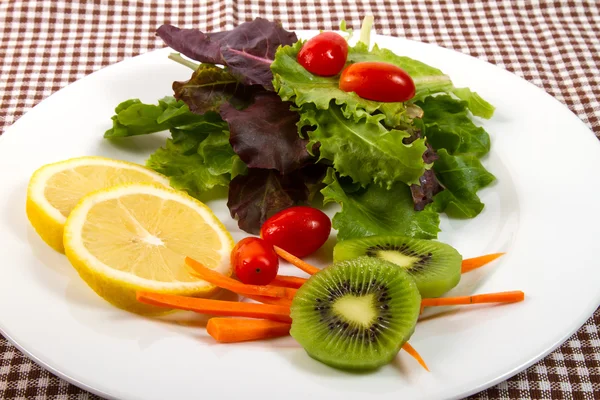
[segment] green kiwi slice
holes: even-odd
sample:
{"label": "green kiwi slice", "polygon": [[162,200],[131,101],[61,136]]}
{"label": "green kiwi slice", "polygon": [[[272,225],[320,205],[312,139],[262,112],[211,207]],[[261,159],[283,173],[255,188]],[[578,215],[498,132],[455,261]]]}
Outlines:
{"label": "green kiwi slice", "polygon": [[419,316],[421,297],[414,281],[406,271],[391,263],[366,256],[335,263],[312,276],[298,291],[294,298],[291,308],[292,327],[290,333],[302,346],[310,356],[332,367],[349,370],[368,370],[375,369],[390,362],[413,333]]}
{"label": "green kiwi slice", "polygon": [[415,280],[422,297],[426,298],[439,297],[457,285],[460,280],[462,257],[457,250],[447,244],[431,240],[417,239],[399,236],[371,236],[366,238],[352,239],[338,242],[334,248],[334,262],[350,259],[365,255],[391,262],[404,268]]}

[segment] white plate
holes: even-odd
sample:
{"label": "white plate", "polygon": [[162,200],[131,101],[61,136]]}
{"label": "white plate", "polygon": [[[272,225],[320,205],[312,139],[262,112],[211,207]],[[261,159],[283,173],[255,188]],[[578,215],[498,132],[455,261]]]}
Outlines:
{"label": "white plate", "polygon": [[[493,119],[482,123],[492,136],[492,151],[483,162],[499,181],[480,193],[487,208],[473,221],[443,220],[440,239],[454,245],[466,257],[505,250],[509,253],[494,264],[466,276],[455,292],[466,293],[524,289],[526,302],[494,307],[467,307],[419,322],[411,342],[429,364],[431,373],[424,372],[406,353],[401,353],[393,364],[371,374],[351,374],[335,370],[313,360],[290,338],[239,345],[216,345],[201,327],[204,319],[191,313],[180,313],[163,320],[147,319],[110,307],[84,284],[63,256],[51,250],[38,238],[26,220],[25,209],[26,186],[33,171],[44,164],[82,155],[101,155],[143,163],[147,156],[164,143],[165,134],[134,138],[117,147],[102,138],[117,103],[135,97],[149,103],[171,93],[171,82],[187,79],[191,71],[167,59],[166,49],[139,56],[92,74],[49,97],[12,126],[0,139],[0,330],[12,342],[42,366],[81,387],[105,397],[125,399],[266,398],[305,399],[308,395],[331,399],[362,399],[368,393],[383,399],[455,399],[480,391],[517,373],[554,349],[584,323],[600,303],[600,266],[594,250],[600,233],[600,218],[597,207],[600,148],[598,141],[580,120],[542,90],[501,69],[471,57],[430,45],[380,35],[375,40],[382,46],[437,66],[450,75],[457,86],[470,86],[498,108]],[[209,202],[237,239],[243,237],[222,201]]]}

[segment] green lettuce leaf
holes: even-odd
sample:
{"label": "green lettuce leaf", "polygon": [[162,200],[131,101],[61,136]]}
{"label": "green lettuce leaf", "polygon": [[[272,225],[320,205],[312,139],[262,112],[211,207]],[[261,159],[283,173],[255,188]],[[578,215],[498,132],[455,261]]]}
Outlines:
{"label": "green lettuce leaf", "polygon": [[328,185],[320,191],[324,197],[324,204],[335,202],[341,204],[342,210],[335,215],[332,221],[333,227],[338,230],[337,238],[341,240],[376,235],[399,235],[427,239],[435,239],[439,230],[439,214],[428,207],[422,211],[415,211],[409,187],[402,183],[397,183],[388,190],[375,185],[371,185],[365,189],[360,189],[347,193],[331,168],[323,182]]}
{"label": "green lettuce leaf", "polygon": [[389,130],[380,123],[381,116],[375,116],[362,112],[360,120],[348,119],[344,116],[340,106],[333,104],[325,110],[317,109],[313,104],[305,104],[300,111],[300,128],[308,127],[312,129],[307,134],[310,140],[307,148],[311,149],[315,144],[320,143],[319,151],[320,159],[326,159],[332,161],[335,169],[342,176],[349,176],[364,187],[373,182],[389,188],[396,182],[403,182],[407,184],[418,183],[426,168],[422,156],[426,149],[423,139],[418,139],[409,145],[403,144],[403,139],[410,137],[410,133],[398,130]]}
{"label": "green lettuce leaf", "polygon": [[183,101],[178,100],[171,96],[166,96],[158,101],[159,105],[163,110],[156,120],[157,124],[162,124],[172,119],[176,119],[177,117],[184,116],[191,113],[189,109]]}
{"label": "green lettuce leaf", "polygon": [[233,165],[239,157],[233,150],[229,140],[229,132],[225,129],[220,132],[212,132],[199,144],[197,152],[202,158],[204,164],[212,175],[232,174]]}
{"label": "green lettuce leaf", "polygon": [[202,130],[189,131],[187,130],[179,130],[174,127],[171,131],[171,139],[172,143],[176,146],[172,150],[176,152],[185,156],[197,154],[199,145],[201,143],[208,137],[209,133]]}
{"label": "green lettuce leaf", "polygon": [[113,123],[113,127],[105,132],[104,137],[111,138],[133,136],[148,134],[166,130],[170,127],[166,122],[158,123],[157,120],[165,110],[159,105],[144,104],[138,99],[130,99],[119,104],[115,109],[115,114],[112,118]]}
{"label": "green lettuce leaf", "polygon": [[185,191],[192,196],[197,198],[203,193],[212,189],[217,186],[228,186],[230,179],[229,174],[213,175],[206,164],[204,164],[204,158],[197,153],[187,155],[183,153],[179,145],[171,139],[168,139],[165,147],[159,149],[151,155],[146,164],[150,168],[169,177],[171,186],[177,189]]}
{"label": "green lettuce leaf", "polygon": [[489,134],[481,127],[476,126],[468,114],[468,102],[455,99],[448,95],[439,95],[437,96],[430,96],[416,103],[422,109],[424,114],[421,120],[415,120],[415,124],[419,125],[431,146],[436,150],[445,149],[452,155],[474,155],[480,157],[488,153],[491,147]]}
{"label": "green lettuce leaf", "polygon": [[113,127],[105,132],[104,137],[109,138],[125,137],[141,135],[164,131],[172,128],[176,128],[186,130],[195,129],[200,125],[204,125],[214,120],[208,120],[202,116],[191,112],[188,107],[183,101],[179,101],[170,96],[168,96],[158,101],[158,105],[142,103],[139,99],[129,99],[119,104],[115,109],[115,114],[112,118],[113,123]]}
{"label": "green lettuce leaf", "polygon": [[469,155],[455,156],[450,155],[444,148],[438,151],[439,159],[435,161],[433,169],[437,177],[446,189],[434,196],[433,208],[438,212],[445,212],[449,217],[458,218],[473,218],[479,214],[483,209],[484,205],[480,200],[477,194],[478,191],[492,183],[495,179],[494,175],[487,171],[476,156]]}
{"label": "green lettuce leaf", "polygon": [[487,119],[489,119],[494,115],[495,107],[482,98],[480,95],[475,92],[473,92],[468,88],[457,88],[452,90],[455,95],[462,100],[467,102],[469,109],[473,115],[481,117]]}
{"label": "green lettuce leaf", "polygon": [[354,93],[345,92],[339,89],[339,76],[329,77],[316,76],[309,72],[297,62],[297,55],[305,42],[299,41],[291,46],[285,46],[279,49],[271,66],[274,78],[273,86],[283,100],[293,101],[299,106],[308,103],[313,103],[318,109],[327,109],[333,99],[337,105],[341,105],[346,116],[354,115],[357,110],[364,110],[372,114],[376,112],[382,113],[385,117],[384,121],[387,126],[395,127],[411,121],[412,113],[407,113],[408,106],[432,94],[443,93],[454,93],[458,97],[468,102],[467,106],[474,115],[490,118],[493,113],[494,108],[476,93],[466,88],[456,89],[448,75],[444,74],[441,70],[406,56],[400,56],[389,50],[375,45],[370,51],[366,44],[361,42],[349,48],[348,57],[348,63],[365,62],[384,62],[393,64],[405,70],[411,77],[415,83],[416,91],[415,97],[407,103],[385,103],[372,101],[361,98]]}
{"label": "green lettuce leaf", "polygon": [[234,157],[231,172],[231,178],[232,180],[236,177],[240,175],[247,175],[248,173],[248,168],[246,164],[238,157]]}
{"label": "green lettuce leaf", "polygon": [[233,172],[233,166],[236,161],[241,162],[229,143],[229,132],[226,124],[217,113],[209,112],[200,117],[194,124],[177,128],[171,128],[171,138],[167,140],[166,145],[152,154],[146,163],[148,167],[169,177],[171,186],[187,192],[192,196],[197,198],[206,192],[218,186],[228,186]]}
{"label": "green lettuce leaf", "polygon": [[284,101],[293,101],[298,106],[310,103],[314,104],[316,108],[325,110],[329,108],[330,104],[334,99],[334,104],[343,105],[343,111],[348,117],[358,110],[364,110],[371,114],[378,111],[384,114],[386,125],[395,127],[407,120],[405,103],[384,103],[364,99],[352,92],[346,92],[339,89],[339,77],[324,77],[313,75],[297,62],[297,55],[304,43],[303,41],[298,41],[292,46],[284,46],[277,51],[274,62],[270,65],[274,76],[273,85],[276,91]]}
{"label": "green lettuce leaf", "polygon": [[[211,133],[221,134],[222,132],[227,130],[227,125],[220,117],[217,113],[210,112],[200,116],[192,114],[196,116],[196,121],[190,124],[171,128],[170,130],[173,141],[178,145],[178,148],[181,153],[187,155],[197,153],[199,144],[205,140]],[[181,108],[188,108],[186,106]]]}
{"label": "green lettuce leaf", "polygon": [[409,74],[415,83],[416,91],[415,96],[411,102],[421,99],[432,93],[447,92],[454,88],[453,84],[449,76],[445,75],[441,70],[414,59],[404,56],[400,56],[389,50],[384,48],[379,48],[376,44],[370,51],[364,43],[359,43],[349,50],[348,61],[353,63],[360,62],[384,62],[393,64],[401,68]]}

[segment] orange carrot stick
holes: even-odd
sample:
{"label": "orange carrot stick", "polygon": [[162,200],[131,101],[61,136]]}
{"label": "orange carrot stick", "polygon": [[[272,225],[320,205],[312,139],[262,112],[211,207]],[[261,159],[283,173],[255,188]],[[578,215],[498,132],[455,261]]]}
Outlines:
{"label": "orange carrot stick", "polygon": [[285,306],[290,307],[292,303],[292,301],[286,298],[278,298],[262,296],[250,295],[243,295],[246,297],[253,300],[263,303],[267,304]]}
{"label": "orange carrot stick", "polygon": [[212,318],[208,320],[207,328],[207,332],[216,340],[222,343],[228,343],[241,342],[255,340],[261,340],[289,335],[291,324],[289,323],[274,321],[263,319],[220,318]]}
{"label": "orange carrot stick", "polygon": [[501,292],[475,295],[471,296],[450,297],[444,298],[424,298],[421,303],[422,307],[440,306],[459,305],[490,303],[506,303],[519,302],[524,300],[524,292],[520,291],[509,291],[507,292]]}
{"label": "orange carrot stick", "polygon": [[275,279],[269,285],[295,288],[299,288],[308,280],[300,277],[291,276],[277,275]]}
{"label": "orange carrot stick", "polygon": [[311,275],[313,275],[321,270],[320,269],[312,265],[305,262],[299,258],[284,250],[276,246],[273,246],[277,254],[282,258],[305,272]]}
{"label": "orange carrot stick", "polygon": [[415,359],[423,368],[429,372],[430,372],[430,370],[421,356],[407,341],[401,348],[405,351]]}
{"label": "orange carrot stick", "polygon": [[137,291],[136,296],[137,300],[143,303],[161,307],[193,311],[199,313],[220,316],[232,316],[252,318],[267,319],[283,322],[291,322],[290,313],[290,308],[285,306],[225,301],[154,293]]}
{"label": "orange carrot stick", "polygon": [[461,273],[466,273],[483,266],[500,257],[506,253],[494,253],[478,257],[466,259],[462,261],[461,268]]}
{"label": "orange carrot stick", "polygon": [[219,287],[244,295],[254,295],[272,297],[281,297],[291,299],[295,296],[296,290],[291,288],[279,287],[267,285],[248,285],[226,276],[220,273],[206,267],[200,263],[186,256],[185,262],[189,266],[196,272],[199,277]]}

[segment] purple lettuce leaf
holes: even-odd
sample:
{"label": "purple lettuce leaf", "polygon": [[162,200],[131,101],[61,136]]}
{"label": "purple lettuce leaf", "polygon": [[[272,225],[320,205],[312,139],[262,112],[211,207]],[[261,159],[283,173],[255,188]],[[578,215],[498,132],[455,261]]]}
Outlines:
{"label": "purple lettuce leaf", "polygon": [[174,92],[174,97],[178,100],[185,102],[193,113],[200,114],[210,111],[219,111],[221,105],[227,103],[239,108],[249,105],[252,98],[252,94],[258,90],[265,91],[261,86],[251,86],[241,85],[227,70],[211,64],[201,64],[193,74],[190,80],[183,82],[175,81],[172,85]]}
{"label": "purple lettuce leaf", "polygon": [[272,22],[262,18],[257,18],[252,21],[245,22],[230,31],[211,33],[204,33],[195,29],[182,29],[169,25],[163,25],[156,32],[169,47],[197,61],[224,65],[228,67],[230,71],[241,83],[249,85],[260,85],[271,90],[273,76],[270,69],[270,65],[274,59],[277,48],[284,45],[290,45],[298,41],[296,34],[283,29],[280,23]]}
{"label": "purple lettuce leaf", "polygon": [[287,174],[315,161],[306,148],[309,141],[299,136],[297,124],[299,120],[299,114],[289,109],[292,103],[282,101],[275,92],[260,92],[255,94],[255,102],[243,110],[237,109],[228,103],[223,104],[220,111],[221,117],[229,124],[230,136],[230,142],[234,150],[249,168],[275,169],[282,174]]}
{"label": "purple lettuce leaf", "polygon": [[[433,170],[430,169],[425,171],[423,175],[419,179],[419,185],[414,184],[410,186],[415,211],[421,211],[425,209],[425,206],[433,202],[433,197],[444,189],[437,178]],[[422,156],[423,160],[426,164],[433,164],[439,157],[436,152],[428,142],[425,142],[426,150]],[[421,137],[421,130],[417,128],[411,127],[410,130],[411,135],[403,140],[404,144],[409,144]]]}
{"label": "purple lettuce leaf", "polygon": [[297,205],[305,204],[309,196],[309,191],[303,180],[299,170],[287,175],[281,175],[277,171],[265,169],[249,168],[247,175],[238,175],[231,182],[229,186],[229,192],[227,205],[233,218],[237,219],[239,228],[251,234],[258,234],[262,225],[269,217],[282,210]]}
{"label": "purple lettuce leaf", "polygon": [[190,58],[203,63],[220,64],[224,64],[224,60],[221,53],[219,40],[231,31],[227,31],[212,33],[204,33],[196,29],[182,29],[168,24],[164,24],[158,28],[156,33],[163,41],[163,42],[176,51]]}
{"label": "purple lettuce leaf", "polygon": [[411,185],[410,188],[415,210],[420,211],[424,210],[426,205],[433,202],[433,197],[444,189],[438,180],[433,170],[426,170],[424,174],[419,179],[420,185]]}
{"label": "purple lettuce leaf", "polygon": [[280,46],[291,45],[298,41],[296,34],[285,30],[280,23],[272,22],[262,18],[256,18],[255,20],[241,24],[232,31],[225,37],[220,40],[221,46],[221,52],[226,64],[234,75],[238,77],[242,83],[261,85],[268,89],[272,89],[273,76],[270,67],[275,57],[275,53]]}

